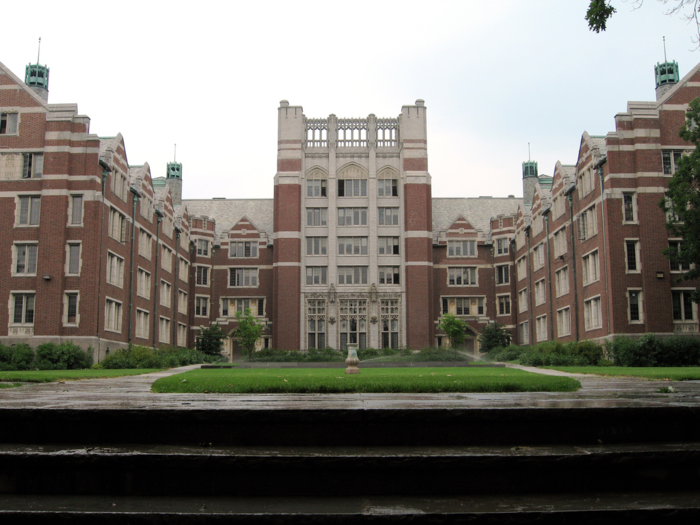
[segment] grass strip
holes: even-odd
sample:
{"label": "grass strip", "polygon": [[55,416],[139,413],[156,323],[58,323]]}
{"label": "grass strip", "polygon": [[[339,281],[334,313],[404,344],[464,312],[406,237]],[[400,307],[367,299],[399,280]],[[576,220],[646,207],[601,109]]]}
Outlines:
{"label": "grass strip", "polygon": [[69,381],[89,379],[106,378],[138,375],[160,371],[160,369],[88,369],[84,370],[45,370],[23,371],[4,371],[0,372],[0,382],[13,382],[17,381],[42,383],[46,382]]}
{"label": "grass strip", "polygon": [[570,378],[534,374],[519,370],[499,368],[404,368],[382,369],[362,369],[360,374],[344,374],[344,369],[233,369],[229,370],[199,369],[159,379],[152,386],[152,391],[158,393],[287,393],[291,394],[304,393],[339,394],[344,393],[431,393],[454,392],[529,392],[576,391],[581,386],[579,382]]}
{"label": "grass strip", "polygon": [[700,380],[700,367],[609,367],[587,366],[567,366],[565,367],[545,367],[547,368],[572,373],[591,374],[604,376],[621,377],[634,377],[652,380],[686,381],[689,380]]}
{"label": "grass strip", "polygon": [[22,386],[22,383],[0,383],[0,389],[7,389],[11,388],[20,387]]}

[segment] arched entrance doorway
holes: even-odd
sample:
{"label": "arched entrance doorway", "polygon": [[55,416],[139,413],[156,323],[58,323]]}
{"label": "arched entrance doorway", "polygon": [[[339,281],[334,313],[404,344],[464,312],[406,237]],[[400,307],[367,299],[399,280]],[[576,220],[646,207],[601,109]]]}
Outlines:
{"label": "arched entrance doorway", "polygon": [[469,354],[476,357],[478,354],[479,349],[478,334],[472,328],[467,326],[465,329],[465,339],[463,347],[464,351]]}

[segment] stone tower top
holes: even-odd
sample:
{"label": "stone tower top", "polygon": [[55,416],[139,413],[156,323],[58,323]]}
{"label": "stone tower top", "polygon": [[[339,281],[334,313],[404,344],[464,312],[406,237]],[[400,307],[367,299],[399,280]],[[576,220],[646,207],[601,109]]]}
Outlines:
{"label": "stone tower top", "polygon": [[680,77],[679,74],[679,67],[677,62],[673,61],[667,61],[662,63],[658,63],[654,67],[655,71],[656,89],[656,99],[658,100],[674,85],[678,83]]}
{"label": "stone tower top", "polygon": [[535,189],[539,181],[538,174],[538,165],[536,161],[529,160],[522,163],[523,183],[523,192],[524,204],[531,206],[534,195]]}

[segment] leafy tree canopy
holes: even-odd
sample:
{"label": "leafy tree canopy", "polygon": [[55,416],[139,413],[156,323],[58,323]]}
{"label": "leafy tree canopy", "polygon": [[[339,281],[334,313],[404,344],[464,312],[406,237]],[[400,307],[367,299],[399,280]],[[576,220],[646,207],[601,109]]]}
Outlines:
{"label": "leafy tree canopy", "polygon": [[228,336],[225,330],[218,324],[214,323],[208,327],[202,327],[199,329],[199,333],[196,339],[196,349],[201,352],[210,355],[220,355],[223,348],[223,342]]}
{"label": "leafy tree canopy", "polygon": [[243,350],[249,359],[255,349],[256,342],[262,335],[264,324],[252,315],[250,309],[246,308],[243,312],[237,311],[235,316],[238,323],[238,327],[234,331],[232,335],[238,339]]}
{"label": "leafy tree canopy", "polygon": [[465,331],[466,327],[466,323],[455,316],[451,314],[443,314],[440,320],[439,328],[443,330],[448,337],[450,341],[451,346],[456,349],[462,346],[466,337]]}
{"label": "leafy tree canopy", "polygon": [[[679,133],[682,138],[696,147],[692,152],[682,155],[676,162],[677,170],[669,182],[665,200],[661,201],[660,205],[667,215],[667,227],[673,235],[681,238],[685,241],[679,244],[678,249],[670,248],[666,250],[666,254],[672,262],[688,270],[682,275],[682,280],[690,280],[700,278],[700,98],[696,98],[690,102],[686,115],[686,121]],[[700,303],[700,294],[697,289],[694,293],[694,300]]]}
{"label": "leafy tree canopy", "polygon": [[480,352],[488,352],[496,348],[504,348],[510,345],[511,337],[511,333],[502,324],[494,323],[486,326],[479,337],[480,347]]}
{"label": "leafy tree canopy", "polygon": [[589,29],[594,32],[598,33],[607,29],[606,25],[608,20],[617,10],[609,4],[607,0],[591,0],[585,18],[588,21]]}

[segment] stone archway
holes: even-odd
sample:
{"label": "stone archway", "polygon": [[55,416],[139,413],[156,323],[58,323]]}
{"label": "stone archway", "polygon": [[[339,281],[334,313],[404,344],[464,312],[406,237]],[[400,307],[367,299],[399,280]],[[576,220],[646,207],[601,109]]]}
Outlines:
{"label": "stone archway", "polygon": [[479,349],[478,335],[476,331],[468,325],[465,329],[465,339],[463,347],[463,350],[469,354],[475,357],[478,355]]}

